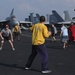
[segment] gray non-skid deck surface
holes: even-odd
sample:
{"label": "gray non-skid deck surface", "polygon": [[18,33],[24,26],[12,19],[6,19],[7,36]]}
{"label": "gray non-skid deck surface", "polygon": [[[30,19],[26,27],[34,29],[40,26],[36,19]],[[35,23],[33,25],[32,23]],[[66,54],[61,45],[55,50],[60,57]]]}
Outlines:
{"label": "gray non-skid deck surface", "polygon": [[[30,54],[31,50],[31,33],[28,31],[24,31],[21,36],[21,40],[19,41],[15,40],[14,43],[14,44],[16,51],[12,51],[9,43],[7,42],[4,43],[3,49],[4,50],[0,51],[0,75],[42,75],[41,70],[41,64],[38,54],[36,57],[32,65],[32,69],[30,70],[25,70],[24,68],[27,60]],[[62,43],[59,42],[61,41],[53,42],[49,41],[51,40],[46,40],[46,46],[48,51],[49,57],[49,69],[50,69],[53,71],[49,74],[45,74],[48,75],[75,75],[75,45],[73,42],[70,47],[65,49],[62,48]]]}

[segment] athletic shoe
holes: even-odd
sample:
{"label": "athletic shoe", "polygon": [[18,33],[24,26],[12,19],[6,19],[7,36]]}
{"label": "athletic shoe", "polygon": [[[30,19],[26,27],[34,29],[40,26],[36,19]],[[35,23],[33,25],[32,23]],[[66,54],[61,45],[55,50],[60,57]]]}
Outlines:
{"label": "athletic shoe", "polygon": [[0,47],[0,52],[2,49],[2,47]]}
{"label": "athletic shoe", "polygon": [[65,49],[65,46],[62,47]]}
{"label": "athletic shoe", "polygon": [[28,70],[32,69],[27,67],[24,69]]}
{"label": "athletic shoe", "polygon": [[13,46],[12,50],[15,51],[15,48]]}
{"label": "athletic shoe", "polygon": [[53,71],[49,70],[44,70],[46,71],[42,71],[42,73],[51,73]]}

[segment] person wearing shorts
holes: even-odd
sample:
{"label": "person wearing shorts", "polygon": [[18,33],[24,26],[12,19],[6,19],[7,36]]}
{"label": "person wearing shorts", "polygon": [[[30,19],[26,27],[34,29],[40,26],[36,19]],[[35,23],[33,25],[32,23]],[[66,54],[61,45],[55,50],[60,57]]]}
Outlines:
{"label": "person wearing shorts", "polygon": [[63,48],[66,48],[67,47],[68,37],[68,30],[66,26],[63,25],[65,24],[62,24],[60,36],[61,36],[61,41],[64,43]]}
{"label": "person wearing shorts", "polygon": [[2,50],[3,45],[5,41],[8,41],[10,44],[12,48],[12,50],[16,50],[15,49],[13,45],[13,38],[11,30],[10,30],[8,25],[6,25],[4,29],[1,31],[0,36],[2,40],[1,43],[0,50]]}

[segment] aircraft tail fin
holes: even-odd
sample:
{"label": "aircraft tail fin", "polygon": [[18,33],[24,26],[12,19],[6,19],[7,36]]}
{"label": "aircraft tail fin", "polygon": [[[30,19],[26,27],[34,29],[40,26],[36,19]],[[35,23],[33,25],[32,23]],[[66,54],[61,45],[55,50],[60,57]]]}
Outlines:
{"label": "aircraft tail fin", "polygon": [[14,8],[13,8],[10,14],[10,16],[13,16]]}
{"label": "aircraft tail fin", "polygon": [[67,21],[71,21],[71,18],[68,12],[69,11],[64,11],[64,20]]}
{"label": "aircraft tail fin", "polygon": [[57,18],[58,22],[63,22],[64,21],[62,17],[54,10],[52,12],[55,17]]}
{"label": "aircraft tail fin", "polygon": [[40,16],[39,14],[36,14],[37,20],[35,21],[39,22]]}
{"label": "aircraft tail fin", "polygon": [[36,16],[39,20],[40,16],[39,13],[38,15],[37,13]]}
{"label": "aircraft tail fin", "polygon": [[55,24],[59,22],[58,21],[56,17],[52,14],[52,15],[49,16],[49,22],[50,26],[51,24]]}

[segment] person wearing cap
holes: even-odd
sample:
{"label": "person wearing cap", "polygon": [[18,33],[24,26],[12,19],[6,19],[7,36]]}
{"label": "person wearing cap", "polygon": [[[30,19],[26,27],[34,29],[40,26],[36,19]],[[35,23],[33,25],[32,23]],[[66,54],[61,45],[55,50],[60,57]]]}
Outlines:
{"label": "person wearing cap", "polygon": [[3,31],[0,32],[0,36],[2,40],[1,43],[0,50],[2,50],[2,47],[5,41],[8,41],[10,44],[12,48],[12,50],[16,50],[15,49],[13,45],[13,38],[11,30],[10,30],[8,25],[5,25],[5,28],[1,30]]}

